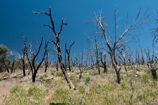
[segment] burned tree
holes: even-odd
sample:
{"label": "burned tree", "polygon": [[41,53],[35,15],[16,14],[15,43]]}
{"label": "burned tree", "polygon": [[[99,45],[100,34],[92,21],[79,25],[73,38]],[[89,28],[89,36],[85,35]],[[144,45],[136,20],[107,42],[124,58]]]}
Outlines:
{"label": "burned tree", "polygon": [[17,55],[19,55],[19,53],[15,51],[10,51],[10,56],[12,56],[12,61],[10,65],[9,66],[11,73],[14,72],[15,72],[15,71],[17,67],[17,59],[21,58]]}
{"label": "burned tree", "polygon": [[127,66],[126,68],[128,60],[127,54],[128,56],[128,51],[127,53],[125,43],[123,46],[122,44],[122,49],[118,49],[118,56],[119,58],[122,62],[127,75],[128,77]]}
{"label": "burned tree", "polygon": [[152,56],[154,56],[153,54],[151,57],[150,53],[151,54],[149,47],[146,51],[145,49],[145,53],[147,58],[147,64],[149,71],[147,72],[151,72],[152,75],[154,79],[157,79],[157,75],[156,70],[158,70],[158,68],[156,68],[156,63],[155,65],[152,61]]}
{"label": "burned tree", "polygon": [[29,62],[32,74],[32,82],[35,82],[37,71],[38,73],[39,68],[43,62],[47,53],[47,47],[49,42],[46,42],[45,40],[45,49],[42,60],[40,62],[36,67],[36,59],[41,49],[43,40],[43,37],[42,37],[40,45],[36,54],[32,53],[32,59],[30,60],[28,56],[27,50],[26,49],[26,54],[28,61]]}
{"label": "burned tree", "polygon": [[33,12],[36,14],[44,14],[48,16],[49,16],[51,23],[52,26],[48,25],[42,25],[44,26],[48,26],[52,31],[55,37],[56,41],[56,42],[52,40],[52,41],[49,42],[53,42],[55,45],[57,50],[58,60],[60,64],[60,67],[64,75],[66,80],[69,87],[70,88],[75,89],[75,88],[68,75],[66,71],[66,68],[62,59],[61,53],[61,49],[60,44],[59,36],[62,30],[63,26],[63,25],[67,25],[67,20],[63,18],[60,20],[62,21],[60,27],[60,31],[59,29],[58,33],[56,33],[55,28],[54,22],[52,18],[51,9],[49,6],[49,13],[43,12]]}
{"label": "burned tree", "polygon": [[[102,55],[104,54],[100,53],[100,60],[104,68],[104,73],[107,73],[107,69],[106,58],[106,54]],[[103,61],[103,57],[104,55],[104,59]]]}
{"label": "burned tree", "polygon": [[44,63],[45,65],[45,72],[46,72],[48,67],[49,61],[48,60],[49,52],[47,52],[47,55]]}
{"label": "burned tree", "polygon": [[82,77],[83,69],[82,71],[81,64],[79,64],[79,71],[80,69],[79,79],[83,78]]}
{"label": "burned tree", "polygon": [[67,44],[65,42],[65,66],[67,69],[67,46],[66,48]]}
{"label": "burned tree", "polygon": [[[72,45],[76,42],[73,42],[69,47],[69,51],[67,48],[65,43],[65,49],[67,54],[68,64],[69,70],[71,73],[70,60],[70,53]],[[65,63],[66,63],[66,62],[65,61]]]}
{"label": "burned tree", "polygon": [[95,36],[95,50],[96,62],[96,68],[98,68],[98,73],[100,74],[99,59],[98,50],[98,48],[96,38]]}
{"label": "burned tree", "polygon": [[23,36],[24,48],[22,49],[23,53],[22,63],[23,69],[23,76],[26,76],[25,70],[26,66],[25,68],[25,61],[26,53],[27,49],[31,46],[29,45],[30,46],[26,47],[26,40],[28,39]]}
{"label": "burned tree", "polygon": [[[142,25],[142,24],[146,22],[145,20],[148,16],[147,15],[147,11],[143,14],[144,15],[140,17],[141,13],[141,7],[136,17],[130,25],[128,25],[128,13],[127,16],[126,27],[124,32],[123,32],[119,37],[117,33],[118,27],[117,28],[118,24],[118,21],[116,17],[117,15],[117,9],[115,9],[114,16],[114,23],[115,21],[114,30],[114,36],[110,36],[110,37],[112,41],[109,41],[109,37],[107,33],[107,30],[104,28],[108,26],[103,20],[104,20],[104,17],[102,17],[102,12],[101,12],[93,18],[90,18],[92,19],[88,22],[95,22],[93,23],[97,24],[97,31],[98,29],[97,33],[101,33],[103,36],[104,37],[107,48],[103,47],[101,48],[103,49],[109,54],[112,62],[112,64],[114,68],[115,72],[117,76],[117,81],[120,85],[121,79],[120,72],[121,68],[118,64],[118,61],[116,57],[116,54],[119,48],[120,50],[122,46],[122,43],[119,42],[124,40],[122,39],[127,36],[136,36],[136,34],[130,33],[128,32],[132,32],[131,31],[136,29]],[[127,45],[127,42],[130,42],[128,41],[124,41]],[[90,37],[93,35],[94,35],[93,33]]]}

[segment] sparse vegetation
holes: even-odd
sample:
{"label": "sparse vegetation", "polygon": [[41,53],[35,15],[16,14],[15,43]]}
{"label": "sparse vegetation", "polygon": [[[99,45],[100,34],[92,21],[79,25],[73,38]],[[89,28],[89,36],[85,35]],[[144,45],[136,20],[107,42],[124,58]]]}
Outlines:
{"label": "sparse vegetation", "polygon": [[[158,64],[158,59],[153,50],[151,54],[150,48],[144,49],[140,48],[140,50],[136,49],[132,52],[129,45],[128,47],[128,42],[134,42],[134,37],[138,38],[136,31],[132,31],[137,29],[144,24],[148,22],[148,17],[147,10],[143,15],[141,7],[136,16],[132,22],[128,22],[128,13],[126,23],[124,30],[120,29],[123,33],[121,35],[118,26],[120,27],[118,22],[119,18],[117,20],[117,8],[115,8],[114,15],[114,29],[109,33],[106,27],[112,27],[104,22],[104,17],[102,17],[102,11],[100,11],[98,15],[96,13],[94,18],[90,18],[89,22],[93,22],[97,25],[95,32],[87,39],[93,41],[93,36],[97,34],[102,36],[95,36],[95,40],[94,45],[90,45],[88,52],[84,49],[87,47],[83,46],[82,52],[78,55],[70,55],[71,47],[76,42],[73,42],[68,49],[65,43],[65,59],[63,59],[62,51],[63,49],[60,44],[60,40],[59,37],[63,29],[63,25],[67,25],[67,19],[61,18],[61,22],[58,33],[55,29],[54,15],[49,6],[49,12],[32,12],[38,14],[43,14],[48,16],[52,26],[44,24],[43,26],[49,27],[53,33],[55,40],[45,41],[45,46],[43,50],[43,55],[41,60],[39,62],[37,57],[42,50],[43,37],[41,38],[41,42],[39,47],[34,48],[37,50],[31,51],[32,43],[27,46],[26,41],[28,39],[23,36],[24,46],[22,50],[23,51],[23,55],[16,58],[17,53],[13,53],[13,51],[9,51],[8,47],[0,47],[0,94],[0,104],[5,105],[48,105],[51,103],[55,104],[60,103],[72,105],[140,105],[138,104],[147,105],[154,105],[158,104],[158,80],[157,76]],[[47,49],[48,43],[52,43],[55,45],[54,49],[57,53],[57,58],[52,63],[49,58],[50,50]],[[158,28],[155,28],[154,38],[153,42],[157,43],[157,36]],[[114,30],[114,35],[112,36],[113,32]],[[87,55],[85,58],[85,53]],[[143,56],[146,54],[146,57]]]}
{"label": "sparse vegetation", "polygon": [[[137,77],[133,74],[133,70],[129,70],[129,77],[127,77],[125,73],[121,72],[122,81],[121,84],[117,84],[114,76],[116,72],[110,72],[109,70],[108,75],[107,75],[103,73],[102,76],[104,75],[105,78],[102,78],[98,75],[84,75],[85,79],[81,78],[84,79],[80,82],[77,82],[78,78],[73,74],[78,72],[77,71],[71,72],[70,77],[70,79],[74,79],[76,83],[75,82],[76,91],[69,90],[69,88],[63,80],[61,76],[54,77],[53,80],[44,80],[45,77],[50,77],[47,75],[40,75],[39,79],[43,79],[43,81],[47,84],[43,84],[38,86],[34,84],[34,85],[23,82],[22,83],[18,83],[12,87],[9,94],[7,94],[3,95],[3,104],[6,105],[14,104],[19,105],[37,105],[35,104],[42,105],[48,105],[51,103],[63,103],[78,104],[83,94],[85,94],[83,99],[82,100],[82,104],[88,105],[93,104],[93,105],[102,104],[138,104],[140,103],[145,104],[149,103],[150,104],[156,104],[158,96],[158,90],[157,92],[158,84],[157,86],[158,81],[154,79],[153,79],[151,74],[137,75]],[[49,84],[51,87],[51,83],[55,85],[49,89]],[[89,72],[93,72],[93,70],[89,70]],[[51,71],[47,71],[47,73],[51,73]],[[87,90],[88,86],[90,88]],[[13,77],[12,80],[14,79]],[[18,78],[21,79],[23,78]]]}

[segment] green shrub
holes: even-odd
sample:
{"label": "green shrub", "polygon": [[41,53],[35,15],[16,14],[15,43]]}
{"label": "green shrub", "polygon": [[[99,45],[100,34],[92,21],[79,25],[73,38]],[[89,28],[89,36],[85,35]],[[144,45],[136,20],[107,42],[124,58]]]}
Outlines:
{"label": "green shrub", "polygon": [[46,74],[42,75],[46,78],[49,76]]}
{"label": "green shrub", "polygon": [[69,94],[69,90],[68,89],[58,88],[57,90],[56,88],[55,94],[61,96],[59,95]]}
{"label": "green shrub", "polygon": [[121,78],[123,81],[124,77],[121,73]]}
{"label": "green shrub", "polygon": [[61,77],[63,76],[63,73],[61,72],[60,71],[57,75]]}
{"label": "green shrub", "polygon": [[54,102],[61,103],[68,103],[69,94],[69,92],[70,94],[69,89],[57,88],[54,94],[52,94],[51,98],[51,102],[53,99]]}
{"label": "green shrub", "polygon": [[86,86],[90,81],[90,77],[87,77],[85,83]]}
{"label": "green shrub", "polygon": [[79,89],[79,93],[83,94],[85,91],[85,86],[83,85],[79,85],[78,88]]}
{"label": "green shrub", "polygon": [[23,91],[23,90],[22,86],[18,85],[16,85],[12,87],[11,92],[11,93],[15,93],[18,92]]}
{"label": "green shrub", "polygon": [[53,71],[51,74],[51,75],[55,75]]}
{"label": "green shrub", "polygon": [[43,86],[38,87],[34,86],[30,86],[32,87],[29,87],[28,92],[29,95],[33,96],[33,98],[38,99],[40,99],[44,97],[46,92],[45,89],[45,87]]}
{"label": "green shrub", "polygon": [[39,76],[41,77],[39,78],[43,80],[45,78],[43,76]]}
{"label": "green shrub", "polygon": [[121,86],[124,90],[127,86],[126,85],[126,82],[124,81],[121,82]]}
{"label": "green shrub", "polygon": [[46,79],[45,81],[48,85],[49,83],[50,85],[51,81],[50,79]]}
{"label": "green shrub", "polygon": [[146,84],[148,82],[148,78],[146,74],[144,75],[143,76],[143,80]]}
{"label": "green shrub", "polygon": [[136,77],[140,79],[142,77],[140,75],[136,75],[138,76]]}
{"label": "green shrub", "polygon": [[70,75],[70,79],[75,79],[75,76],[74,75]]}

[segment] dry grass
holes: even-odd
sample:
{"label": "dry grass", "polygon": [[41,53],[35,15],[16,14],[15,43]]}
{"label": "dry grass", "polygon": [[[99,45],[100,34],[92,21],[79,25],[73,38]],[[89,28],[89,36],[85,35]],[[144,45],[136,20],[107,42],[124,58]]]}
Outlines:
{"label": "dry grass", "polygon": [[[73,72],[69,72],[70,78],[74,84],[77,89],[76,91],[72,90],[69,90],[69,89],[60,70],[57,75],[54,69],[50,68],[46,73],[42,70],[44,69],[39,70],[35,84],[31,83],[31,75],[26,77],[22,78],[19,77],[0,81],[0,90],[1,88],[0,95],[1,93],[0,100],[0,104],[5,105],[48,105],[51,103],[60,103],[79,104],[79,102],[86,105],[116,105],[114,104],[121,105],[132,105],[130,104],[137,105],[142,104],[157,105],[158,103],[158,80],[153,80],[151,74],[146,74],[145,71],[146,68],[143,68],[140,72],[136,72],[133,70],[129,70],[128,73],[128,77],[126,74],[123,69],[121,73],[121,77],[122,79],[121,84],[117,84],[116,81],[116,76],[114,71],[110,68],[108,68],[108,73],[106,74],[102,73],[101,75],[98,75],[97,70],[88,70],[83,72],[83,75],[81,80],[77,79],[79,78],[79,74],[77,70]],[[0,78],[4,78],[4,74],[6,76],[8,75],[5,73],[0,73],[1,77]],[[48,81],[44,80],[49,78],[53,78],[53,80]],[[17,74],[23,72],[21,71],[17,71]]]}

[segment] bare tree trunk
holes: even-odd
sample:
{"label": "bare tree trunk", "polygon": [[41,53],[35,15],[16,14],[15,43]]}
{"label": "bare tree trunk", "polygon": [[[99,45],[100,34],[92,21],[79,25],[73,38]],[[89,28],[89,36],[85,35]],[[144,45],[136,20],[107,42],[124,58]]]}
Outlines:
{"label": "bare tree trunk", "polygon": [[58,73],[58,60],[57,58],[56,69]]}
{"label": "bare tree trunk", "polygon": [[151,69],[152,75],[154,79],[158,79],[157,78],[156,70],[155,69]]}
{"label": "bare tree trunk", "polygon": [[48,65],[48,55],[49,55],[47,51],[47,55],[45,63],[45,73],[47,71]]}
{"label": "bare tree trunk", "polygon": [[56,37],[56,41],[57,41],[56,45],[58,53],[58,58],[60,65],[61,68],[64,75],[65,79],[66,80],[68,85],[71,90],[71,88],[75,90],[76,90],[76,89],[70,79],[66,71],[66,69],[62,60],[61,51],[59,43],[59,39],[60,38]]}
{"label": "bare tree trunk", "polygon": [[11,68],[11,73],[14,71],[15,67],[15,63],[14,54],[13,56],[13,62]]}
{"label": "bare tree trunk", "polygon": [[67,69],[67,47],[66,46],[67,44],[65,42],[65,66]]}
{"label": "bare tree trunk", "polygon": [[69,47],[69,52],[66,46],[66,45],[65,43],[65,47],[68,59],[68,64],[69,70],[71,73],[70,61],[70,53],[72,45],[76,42],[73,42]]}
{"label": "bare tree trunk", "polygon": [[121,67],[118,66],[117,63],[116,59],[114,57],[116,56],[111,55],[111,58],[114,69],[117,76],[117,83],[120,84],[121,82],[121,78],[120,73]]}
{"label": "bare tree trunk", "polygon": [[[63,26],[63,25],[67,25],[67,20],[63,18],[60,20],[62,21],[60,27],[60,29],[58,33],[56,33],[55,28],[54,21],[53,21],[51,13],[52,13],[51,10],[50,6],[49,8],[49,14],[45,12],[33,12],[36,14],[44,14],[49,16],[50,18],[51,23],[52,27],[48,25],[43,25],[45,26],[49,26],[47,27],[51,28],[52,31],[55,37],[56,41],[56,42],[52,40],[51,42],[53,42],[56,46],[58,57],[58,58],[60,65],[62,71],[65,77],[65,81],[66,80],[68,85],[70,89],[74,89],[75,90],[76,89],[70,79],[66,71],[66,67],[64,66],[64,62],[62,60],[61,52],[60,45],[59,36],[62,30]],[[65,20],[65,24],[64,22]]]}
{"label": "bare tree trunk", "polygon": [[68,64],[69,70],[71,73],[70,61],[70,57],[68,53]]}
{"label": "bare tree trunk", "polygon": [[98,69],[98,74],[100,74],[99,59],[98,52],[98,48],[96,39],[96,35],[95,37],[95,50],[96,62],[96,66]]}
{"label": "bare tree trunk", "polygon": [[79,65],[80,75],[79,74],[79,79],[83,78],[82,77],[82,74],[83,72],[81,68],[81,65]]}
{"label": "bare tree trunk", "polygon": [[25,57],[25,53],[24,52],[22,61],[23,67],[23,76],[26,76],[25,69],[25,59],[24,61]]}
{"label": "bare tree trunk", "polygon": [[100,53],[101,62],[104,68],[104,73],[107,73],[107,69],[106,62],[106,53],[104,56],[104,63],[102,57],[102,53]]}
{"label": "bare tree trunk", "polygon": [[25,62],[26,50],[30,47],[31,43],[27,48],[26,45],[26,40],[28,39],[23,36],[24,46],[23,50],[22,48],[23,54],[22,64],[23,66],[23,76],[26,76],[25,69]]}
{"label": "bare tree trunk", "polygon": [[[120,71],[114,70],[118,72],[116,72],[117,78],[117,83],[120,84],[121,82]],[[117,69],[116,67],[115,69]]]}
{"label": "bare tree trunk", "polygon": [[[146,49],[145,51],[147,58],[147,65],[150,73],[150,70],[154,79],[157,79],[157,75],[156,71],[158,68],[156,68],[156,67],[151,64],[153,64],[152,59],[150,55],[150,50],[149,47],[147,51]],[[154,56],[154,55],[153,54],[153,56]]]}
{"label": "bare tree trunk", "polygon": [[38,70],[35,70],[33,74],[32,75],[32,81],[34,84],[36,77],[36,75]]}

